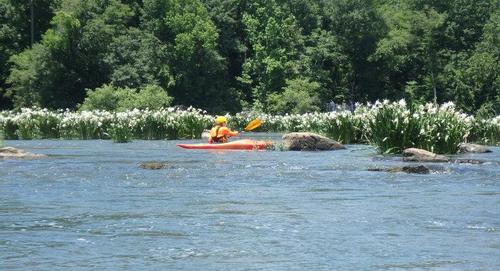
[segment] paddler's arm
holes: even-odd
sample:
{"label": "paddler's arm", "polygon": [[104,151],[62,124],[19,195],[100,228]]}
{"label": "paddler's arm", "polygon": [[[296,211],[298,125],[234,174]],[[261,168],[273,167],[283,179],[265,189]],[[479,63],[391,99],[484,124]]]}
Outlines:
{"label": "paddler's arm", "polygon": [[239,134],[237,133],[239,132],[235,131],[234,132],[229,129],[230,128],[224,127],[226,129],[222,129],[224,130],[222,131],[224,135],[231,137],[236,136]]}

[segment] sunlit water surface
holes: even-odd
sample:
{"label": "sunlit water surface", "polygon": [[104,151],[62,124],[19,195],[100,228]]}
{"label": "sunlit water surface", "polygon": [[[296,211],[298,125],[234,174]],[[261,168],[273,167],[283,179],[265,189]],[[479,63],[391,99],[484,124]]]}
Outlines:
{"label": "sunlit water surface", "polygon": [[[492,148],[494,153],[460,156],[488,161],[482,165],[459,164],[431,165],[433,172],[429,175],[371,172],[367,168],[399,166],[403,165],[399,158],[377,156],[372,147],[352,144],[347,150],[328,152],[232,151],[221,152],[184,150],[174,146],[181,141],[136,141],[126,144],[116,144],[109,141],[44,141],[5,141],[7,145],[50,156],[40,160],[0,160],[0,270],[500,270],[500,148]],[[160,161],[168,164],[167,168],[159,170],[140,169],[139,162]],[[278,139],[279,135],[265,134],[252,136]]]}

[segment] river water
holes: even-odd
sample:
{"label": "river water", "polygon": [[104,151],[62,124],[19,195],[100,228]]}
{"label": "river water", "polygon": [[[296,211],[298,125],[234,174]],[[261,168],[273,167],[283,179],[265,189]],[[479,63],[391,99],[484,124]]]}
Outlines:
{"label": "river water", "polygon": [[[446,164],[432,165],[432,174],[426,175],[366,171],[368,168],[402,166],[399,158],[377,156],[374,148],[363,145],[350,145],[347,150],[327,152],[233,151],[222,152],[185,150],[175,147],[176,143],[189,141],[136,141],[126,144],[117,144],[110,141],[35,141],[5,141],[7,145],[49,155],[46,159],[28,161],[0,160],[0,270],[500,270],[500,148],[492,148],[494,153],[460,156],[488,161],[482,165]],[[140,169],[139,162],[158,161],[167,163],[167,168],[159,170]],[[279,138],[273,134],[265,134],[258,137]]]}

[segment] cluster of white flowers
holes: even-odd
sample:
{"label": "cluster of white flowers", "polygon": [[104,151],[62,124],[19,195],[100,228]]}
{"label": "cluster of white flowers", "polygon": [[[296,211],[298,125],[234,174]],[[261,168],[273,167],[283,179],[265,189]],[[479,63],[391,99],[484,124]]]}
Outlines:
{"label": "cluster of white flowers", "polygon": [[500,115],[498,116],[497,116],[491,119],[487,120],[483,120],[484,122],[497,127],[500,128]]}
{"label": "cluster of white flowers", "polygon": [[[498,131],[500,131],[500,116],[487,120],[475,120],[473,116],[459,112],[453,103],[449,102],[439,106],[431,103],[410,108],[404,100],[393,102],[385,100],[363,105],[357,103],[353,112],[347,110],[331,112],[298,114],[272,115],[259,112],[243,112],[233,115],[226,114],[231,126],[238,129],[245,127],[249,122],[257,118],[261,119],[263,124],[258,130],[271,132],[306,131],[322,133],[330,137],[347,143],[364,141],[379,142],[389,147],[393,144],[407,144],[402,141],[411,139],[414,145],[419,140],[432,144],[439,142],[452,145],[458,140],[463,141],[469,138],[498,142]],[[114,137],[121,133],[125,137],[149,139],[174,138],[192,138],[201,136],[202,131],[213,124],[214,117],[201,110],[190,107],[186,109],[171,107],[158,110],[138,109],[115,113],[97,110],[76,112],[68,110],[51,111],[34,107],[23,109],[19,112],[7,111],[0,112],[0,130],[4,130],[4,134],[17,134],[21,138],[50,137],[75,138],[84,139]]]}
{"label": "cluster of white flowers", "polygon": [[10,113],[10,117],[11,121],[19,125],[27,124],[29,123],[33,123],[36,121],[45,121],[53,119],[57,119],[58,115],[56,112],[50,111],[47,109],[42,109],[35,107],[33,108],[24,108],[20,110],[22,111],[16,114]]}
{"label": "cluster of white flowers", "polygon": [[113,114],[109,112],[96,110],[94,111],[89,111],[73,112],[66,110],[60,114],[61,119],[60,126],[62,128],[69,128],[76,127],[84,125],[85,126],[90,126],[99,128],[103,126],[103,124],[108,122],[113,119]]}
{"label": "cluster of white flowers", "polygon": [[476,132],[475,137],[476,140],[488,144],[500,144],[500,115],[490,119],[483,119],[479,121],[475,122],[474,132]]}
{"label": "cluster of white flowers", "polygon": [[[468,141],[469,139],[474,140],[484,141],[485,136],[478,136],[474,131],[479,131],[487,125],[482,125],[478,128],[478,123],[473,116],[461,113],[452,102],[445,103],[439,106],[431,103],[417,106],[413,111],[409,109],[402,99],[401,101],[392,103],[378,102],[364,110],[368,119],[367,136],[384,149],[394,148],[395,146],[401,148],[411,146],[421,147],[433,151],[452,153],[457,150],[459,143]],[[490,134],[487,135],[491,138],[495,137]],[[495,139],[491,140],[495,142],[499,141]]]}
{"label": "cluster of white flowers", "polygon": [[[54,111],[33,107],[35,108],[23,108],[20,112],[8,111],[0,111],[0,130],[9,130],[10,134],[16,134],[22,139],[54,137],[87,139],[96,138],[106,138],[114,135],[111,130],[125,132],[139,138],[151,138],[140,133],[157,133],[156,138],[199,137],[204,129],[210,126],[214,118],[204,111],[190,107],[184,110],[172,107],[158,110],[142,110],[136,109],[115,113],[99,110],[75,112],[68,110],[62,110]],[[54,132],[50,135],[48,131]]]}

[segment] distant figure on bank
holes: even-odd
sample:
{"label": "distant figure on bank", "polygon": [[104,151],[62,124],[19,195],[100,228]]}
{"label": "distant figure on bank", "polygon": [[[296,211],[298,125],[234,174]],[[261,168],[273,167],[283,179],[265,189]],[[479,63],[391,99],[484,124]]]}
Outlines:
{"label": "distant figure on bank", "polygon": [[212,144],[213,143],[225,143],[227,142],[229,137],[235,136],[239,135],[237,131],[231,131],[227,126],[226,128],[227,123],[227,119],[223,116],[217,116],[215,120],[215,126],[211,129],[210,133],[210,137],[208,139],[208,143]]}

